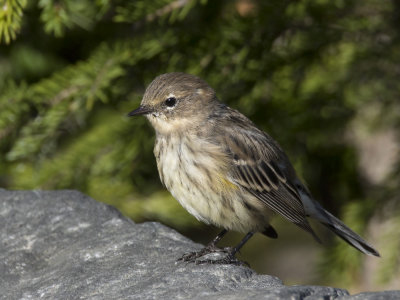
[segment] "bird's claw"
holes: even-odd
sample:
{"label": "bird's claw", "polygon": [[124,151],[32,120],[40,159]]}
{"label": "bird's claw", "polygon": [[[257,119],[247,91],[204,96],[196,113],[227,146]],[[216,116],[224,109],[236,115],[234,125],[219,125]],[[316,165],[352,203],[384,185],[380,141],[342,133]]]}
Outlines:
{"label": "bird's claw", "polygon": [[222,249],[217,247],[216,246],[211,244],[201,249],[200,251],[190,252],[183,255],[176,261],[192,262],[196,262],[198,258],[199,258],[208,254],[220,252],[228,253],[233,249],[230,247],[226,247]]}
{"label": "bird's claw", "polygon": [[[190,252],[183,255],[176,261],[192,262],[198,265],[203,264],[232,264],[240,266],[245,266],[250,267],[250,265],[246,262],[241,261],[236,258],[232,253],[234,249],[231,247],[219,248],[214,245],[210,245],[205,247],[199,251],[195,252]],[[227,253],[227,255],[220,259],[198,259],[208,254],[215,253],[222,253]]]}
{"label": "bird's claw", "polygon": [[229,254],[223,258],[214,260],[210,259],[202,260],[195,260],[195,264],[199,265],[200,264],[231,264],[239,266],[245,266],[250,267],[249,263],[246,263],[248,262],[238,260],[234,255],[230,254]]}

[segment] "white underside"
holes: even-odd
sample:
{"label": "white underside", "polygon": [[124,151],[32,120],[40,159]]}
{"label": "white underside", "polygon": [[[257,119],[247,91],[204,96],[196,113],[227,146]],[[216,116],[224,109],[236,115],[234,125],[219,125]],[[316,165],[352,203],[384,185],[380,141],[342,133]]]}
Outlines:
{"label": "white underside", "polygon": [[[161,151],[162,155],[157,161],[158,169],[166,187],[187,211],[201,221],[214,224],[218,226],[242,232],[257,231],[262,231],[267,227],[269,218],[272,213],[262,202],[230,182],[227,176],[227,169],[224,165],[224,161],[217,146],[195,138],[190,139],[186,137],[170,136],[169,151]],[[164,137],[158,136],[155,147],[156,158],[161,147],[167,147],[167,143]],[[257,209],[252,211],[244,205],[244,200]],[[196,149],[195,156],[187,146],[188,142],[191,149]],[[206,166],[210,176],[202,168],[197,166]]]}

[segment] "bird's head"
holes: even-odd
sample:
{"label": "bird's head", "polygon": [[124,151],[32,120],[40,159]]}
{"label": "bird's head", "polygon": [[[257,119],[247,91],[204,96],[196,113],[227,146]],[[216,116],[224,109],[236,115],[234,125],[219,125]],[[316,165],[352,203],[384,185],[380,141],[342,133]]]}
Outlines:
{"label": "bird's head", "polygon": [[187,129],[201,123],[198,121],[204,121],[212,111],[213,107],[218,102],[213,89],[203,80],[193,75],[175,72],[177,73],[171,73],[163,74],[155,78],[146,89],[140,107],[127,114],[130,116],[145,115],[158,133],[167,134]]}

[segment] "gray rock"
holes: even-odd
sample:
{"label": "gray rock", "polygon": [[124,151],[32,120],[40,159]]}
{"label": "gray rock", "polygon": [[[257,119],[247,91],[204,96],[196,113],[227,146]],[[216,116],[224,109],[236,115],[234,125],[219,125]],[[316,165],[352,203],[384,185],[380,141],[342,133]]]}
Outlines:
{"label": "gray rock", "polygon": [[[121,215],[116,209],[96,201],[76,191],[8,191],[0,189],[0,299],[189,299],[282,299],[333,299],[343,297],[349,299],[347,291],[330,287],[314,286],[284,286],[278,278],[266,275],[258,275],[249,268],[229,265],[198,265],[175,262],[176,258],[184,253],[202,248],[175,231],[157,223],[136,224]],[[379,299],[369,297],[383,294],[363,294],[369,299]]]}
{"label": "gray rock", "polygon": [[345,296],[340,298],[340,300],[399,300],[400,298],[400,291],[398,290],[392,290],[392,291],[372,292],[365,292],[350,296]]}

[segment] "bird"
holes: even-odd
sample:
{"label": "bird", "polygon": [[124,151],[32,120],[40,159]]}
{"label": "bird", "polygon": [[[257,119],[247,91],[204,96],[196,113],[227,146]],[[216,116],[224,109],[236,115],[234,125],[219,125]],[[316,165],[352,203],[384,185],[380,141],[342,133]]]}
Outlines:
{"label": "bird", "polygon": [[[380,257],[378,251],[315,200],[306,186],[298,177],[288,157],[278,143],[268,134],[260,129],[249,119],[238,111],[219,101],[213,88],[204,80],[194,75],[179,72],[158,75],[146,88],[140,106],[128,114],[129,117],[144,115],[155,130],[156,137],[154,147],[154,153],[161,182],[178,202],[193,216],[204,223],[214,225],[223,229],[214,239],[201,250],[185,254],[177,260],[189,262],[219,264],[242,264],[235,255],[250,238],[258,232],[275,239],[279,236],[271,223],[273,216],[279,215],[312,235],[317,242],[321,241],[310,225],[308,218],[317,220],[350,245],[365,254]],[[247,235],[234,247],[218,248],[217,244],[228,231],[237,231]],[[203,259],[208,253],[226,252],[226,256],[219,259]]]}

